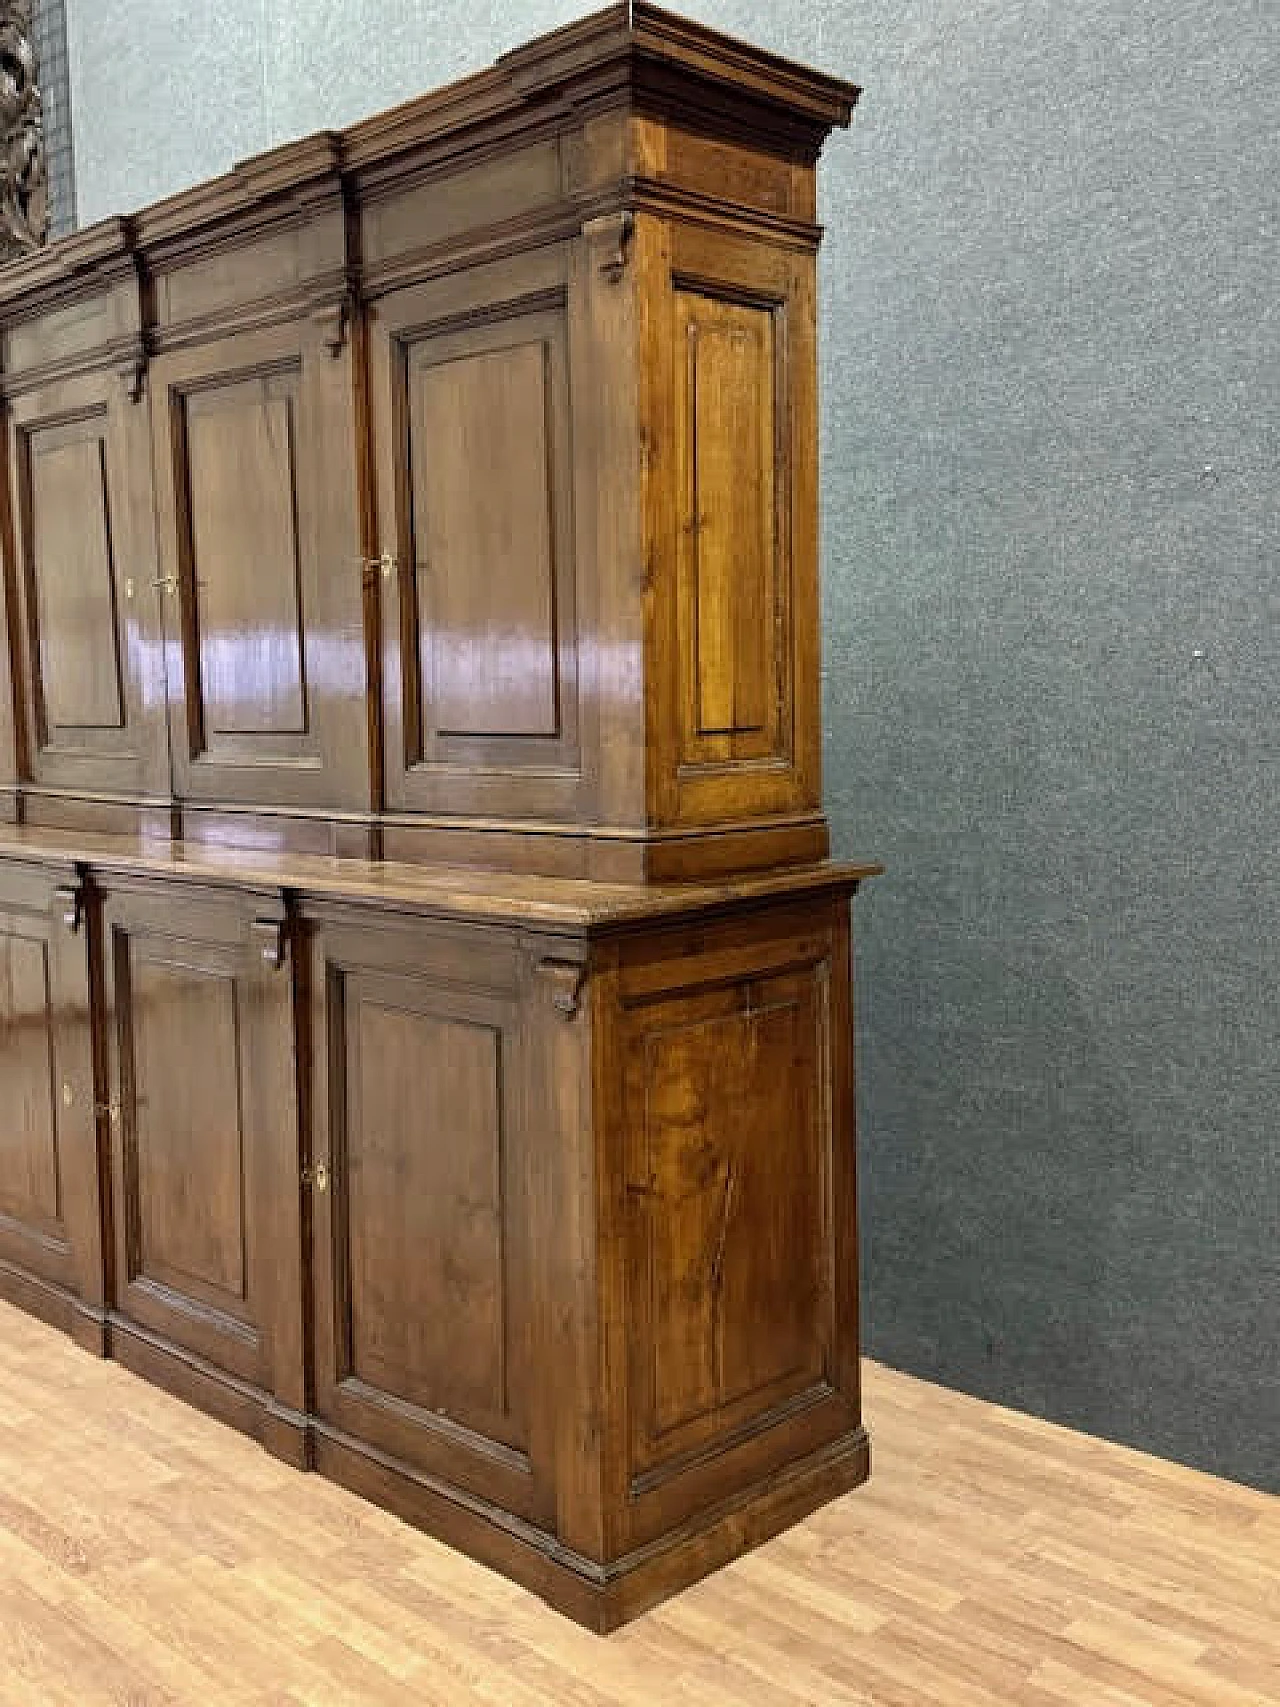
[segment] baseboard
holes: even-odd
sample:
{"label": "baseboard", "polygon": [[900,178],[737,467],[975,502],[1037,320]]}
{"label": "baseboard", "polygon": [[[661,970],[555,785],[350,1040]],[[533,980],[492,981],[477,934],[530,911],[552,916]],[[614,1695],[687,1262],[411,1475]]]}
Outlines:
{"label": "baseboard", "polygon": [[0,1298],[69,1336],[85,1350],[98,1357],[106,1356],[106,1312],[88,1304],[72,1293],[21,1270],[4,1260],[0,1260]]}
{"label": "baseboard", "polygon": [[136,1375],[258,1441],[268,1452],[300,1470],[310,1470],[314,1462],[309,1419],[279,1404],[269,1393],[242,1381],[112,1311],[107,1318],[107,1354]]}
{"label": "baseboard", "polygon": [[319,1421],[315,1423],[315,1467],[320,1473],[524,1586],[560,1613],[596,1632],[605,1635],[867,1480],[870,1469],[870,1439],[861,1428],[771,1478],[766,1485],[727,1501],[657,1542],[608,1565],[597,1564],[562,1546],[551,1533],[417,1471]]}

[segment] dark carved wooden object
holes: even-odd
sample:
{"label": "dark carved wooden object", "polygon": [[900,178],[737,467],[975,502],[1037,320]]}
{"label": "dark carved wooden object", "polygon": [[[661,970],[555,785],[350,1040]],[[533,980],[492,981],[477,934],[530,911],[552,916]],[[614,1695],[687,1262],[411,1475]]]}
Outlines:
{"label": "dark carved wooden object", "polygon": [[506,56],[496,68],[385,116],[278,150],[131,218],[107,222],[0,269],[0,594],[0,1291],[261,1439],[465,1547],[593,1627],[606,1630],[867,1475],[868,1449],[859,1413],[849,898],[872,868],[828,864],[819,770],[814,174],[826,132],[848,121],[856,90],[640,4],[615,7]]}
{"label": "dark carved wooden object", "polygon": [[44,245],[48,235],[47,167],[43,106],[33,34],[33,0],[0,0],[0,259]]}

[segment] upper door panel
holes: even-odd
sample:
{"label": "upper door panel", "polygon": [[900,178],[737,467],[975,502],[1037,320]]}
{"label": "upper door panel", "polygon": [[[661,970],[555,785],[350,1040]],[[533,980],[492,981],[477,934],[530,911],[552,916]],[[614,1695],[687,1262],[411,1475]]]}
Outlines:
{"label": "upper door panel", "polygon": [[18,551],[19,683],[27,734],[26,770],[36,785],[104,793],[164,795],[168,778],[153,527],[150,449],[145,406],[131,402],[114,372],[95,372],[47,385],[17,398],[10,412],[11,456]]}
{"label": "upper door panel", "polygon": [[369,812],[371,797],[361,543],[355,451],[355,405],[349,352],[333,356],[313,323],[300,321],[230,335],[164,354],[152,366],[152,411],[174,789],[183,801],[232,807],[265,805]]}
{"label": "upper door panel", "polygon": [[386,791],[392,809],[546,817],[572,815],[580,794],[578,609],[571,359],[565,258],[559,251],[528,256],[394,292],[372,309],[372,368],[379,509],[388,573],[381,586]]}

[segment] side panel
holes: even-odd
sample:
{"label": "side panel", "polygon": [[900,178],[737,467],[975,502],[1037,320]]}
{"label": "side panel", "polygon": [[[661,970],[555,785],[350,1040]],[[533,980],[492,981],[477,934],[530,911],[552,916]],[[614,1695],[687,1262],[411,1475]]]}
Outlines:
{"label": "side panel", "polygon": [[790,1465],[848,1440],[858,1427],[856,1248],[847,922],[841,903],[821,900],[698,932],[667,930],[623,948],[615,1024],[621,1071],[608,1144],[621,1194],[603,1221],[621,1230],[623,1300],[616,1317],[626,1323],[626,1415],[616,1421],[628,1444],[614,1495],[624,1516],[623,1542],[637,1547]]}
{"label": "side panel", "polygon": [[782,713],[789,699],[789,619],[787,562],[779,551],[776,487],[778,436],[775,396],[781,326],[778,307],[744,305],[708,292],[682,288],[676,292],[678,363],[676,456],[684,512],[679,567],[682,639],[682,766],[710,765],[738,759],[786,757],[788,732]]}
{"label": "side panel", "polygon": [[657,823],[671,829],[816,813],[820,805],[819,620],[817,589],[816,382],[813,255],[759,238],[640,217],[637,242],[646,303],[642,365],[642,439],[653,450],[645,464],[645,514],[653,593],[648,627],[650,800]]}

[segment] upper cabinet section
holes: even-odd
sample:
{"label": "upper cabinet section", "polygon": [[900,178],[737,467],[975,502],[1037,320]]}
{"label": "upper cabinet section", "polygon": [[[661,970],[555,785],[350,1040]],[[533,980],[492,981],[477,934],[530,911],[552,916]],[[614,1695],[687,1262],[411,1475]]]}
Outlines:
{"label": "upper cabinet section", "polygon": [[13,655],[13,717],[0,727],[0,781],[27,817],[74,823],[92,811],[163,808],[174,834],[610,877],[689,877],[825,853],[819,767],[814,173],[824,137],[849,119],[857,90],[641,4],[616,6],[507,55],[492,69],[359,125],[282,148],[169,201],[0,270],[0,365],[7,420],[6,596]]}

